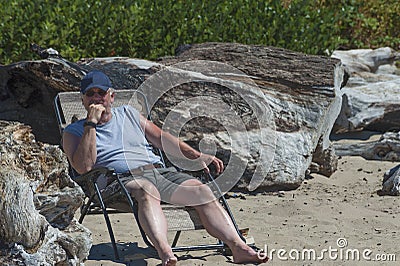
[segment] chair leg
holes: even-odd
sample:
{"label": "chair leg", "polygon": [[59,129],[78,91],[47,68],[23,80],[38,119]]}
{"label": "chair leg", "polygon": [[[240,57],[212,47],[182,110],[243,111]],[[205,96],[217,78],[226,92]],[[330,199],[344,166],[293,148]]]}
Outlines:
{"label": "chair leg", "polygon": [[181,233],[181,231],[177,231],[174,238],[172,243],[171,246],[171,247],[175,247],[177,243]]}
{"label": "chair leg", "polygon": [[93,194],[89,199],[87,203],[83,205],[82,209],[81,210],[81,214],[79,219],[79,223],[82,223],[84,219],[85,215],[86,216],[90,209],[90,206],[93,200],[94,196]]}
{"label": "chair leg", "polygon": [[99,189],[97,183],[94,183],[95,190],[99,200],[100,205],[102,209],[103,213],[106,223],[108,229],[114,252],[116,260],[117,260],[121,259],[119,257],[118,250],[116,244],[114,235],[110,220],[107,212],[106,207],[103,200]]}

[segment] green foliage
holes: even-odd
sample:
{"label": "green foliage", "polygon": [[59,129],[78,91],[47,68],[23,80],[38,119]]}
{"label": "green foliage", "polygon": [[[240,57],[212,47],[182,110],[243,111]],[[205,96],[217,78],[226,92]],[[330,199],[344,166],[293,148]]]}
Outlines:
{"label": "green foliage", "polygon": [[57,50],[65,57],[72,61],[87,57],[124,56],[152,59],[162,56],[174,54],[175,48],[182,44],[209,42],[236,42],[246,44],[257,44],[281,47],[310,54],[322,54],[340,47],[351,48],[372,48],[387,46],[397,49],[400,42],[400,7],[397,0],[269,0],[262,1],[248,0],[223,0],[205,1],[195,0],[191,1],[177,0],[173,1],[149,0],[135,1],[127,0],[0,0],[0,14],[2,18],[0,22],[0,62],[4,64],[19,61],[32,59],[36,57],[30,50],[29,45],[34,42],[44,47],[51,47]]}

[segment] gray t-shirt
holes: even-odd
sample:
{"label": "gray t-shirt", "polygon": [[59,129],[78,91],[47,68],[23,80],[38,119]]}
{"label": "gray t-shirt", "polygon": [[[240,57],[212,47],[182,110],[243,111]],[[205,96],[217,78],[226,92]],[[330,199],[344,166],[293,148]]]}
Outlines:
{"label": "gray t-shirt", "polygon": [[[129,105],[112,108],[112,119],[103,125],[98,125],[96,129],[96,140],[97,158],[95,166],[102,166],[114,168],[117,173],[124,173],[132,169],[149,164],[161,163],[160,157],[154,154],[151,146],[146,139],[143,130],[140,125],[139,112]],[[77,136],[82,137],[84,129],[83,125],[85,118],[69,125],[65,128],[65,132],[73,134]]]}

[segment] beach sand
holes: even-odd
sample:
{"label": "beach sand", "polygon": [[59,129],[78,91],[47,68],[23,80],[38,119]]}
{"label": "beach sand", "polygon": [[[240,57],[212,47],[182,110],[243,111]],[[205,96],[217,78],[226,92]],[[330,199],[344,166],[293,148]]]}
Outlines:
{"label": "beach sand", "polygon": [[[228,202],[240,228],[250,228],[249,233],[254,239],[257,246],[266,250],[272,259],[267,265],[398,265],[400,258],[400,198],[391,196],[379,196],[377,192],[381,187],[384,172],[398,164],[394,162],[369,161],[357,156],[347,156],[339,159],[338,169],[330,178],[312,173],[297,190],[253,195],[241,194],[245,197],[230,197]],[[82,223],[93,232],[93,246],[89,257],[84,265],[159,265],[160,261],[155,253],[147,248],[141,238],[132,214],[112,214],[111,218],[122,256],[122,261],[117,262],[114,257],[103,215],[88,215]],[[179,260],[178,265],[233,265],[230,257],[213,251],[177,252]],[[204,231],[182,232],[180,243],[193,244],[215,240]],[[379,258],[393,261],[378,261],[374,258]],[[307,256],[315,251],[315,258]]]}

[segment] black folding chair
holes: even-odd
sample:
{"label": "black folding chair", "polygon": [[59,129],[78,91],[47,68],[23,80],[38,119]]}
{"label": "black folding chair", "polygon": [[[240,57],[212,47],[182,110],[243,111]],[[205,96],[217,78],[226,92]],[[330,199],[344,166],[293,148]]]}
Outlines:
{"label": "black folding chair", "polygon": [[[137,205],[135,201],[130,195],[113,169],[103,168],[96,168],[82,175],[77,175],[75,171],[71,168],[71,176],[83,189],[87,197],[85,204],[81,207],[81,215],[78,222],[82,223],[86,215],[95,208],[100,208],[103,213],[116,259],[119,260],[119,255],[114,235],[109,216],[109,210],[111,209],[123,212],[132,212],[137,222],[142,237],[145,243],[150,247],[155,248],[148,238],[139,222],[138,215]],[[229,252],[228,248],[222,241],[218,240],[217,243],[196,245],[178,246],[178,241],[182,231],[204,229],[197,212],[191,207],[176,206],[168,204],[162,204],[162,208],[168,223],[168,231],[172,231],[176,232],[171,245],[173,252],[197,250],[218,250],[222,252]],[[67,125],[85,117],[86,117],[86,111],[82,105],[80,92],[61,92],[55,97],[54,101],[55,111],[61,134]],[[151,120],[150,111],[144,94],[138,91],[132,90],[116,90],[117,95],[114,102],[113,107],[130,104],[138,110],[146,117]],[[112,177],[116,179],[120,185],[122,189],[115,193],[109,193],[100,190],[97,182],[99,178],[105,178]],[[219,200],[232,220],[237,232],[242,239],[246,241],[238,227],[226,200],[223,196],[221,196]],[[222,194],[210,173],[208,177],[217,196]],[[159,154],[162,158],[162,152],[158,151]],[[249,243],[250,246],[254,243]]]}

